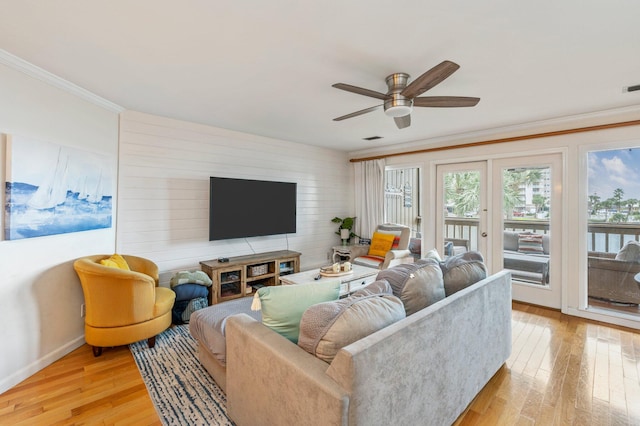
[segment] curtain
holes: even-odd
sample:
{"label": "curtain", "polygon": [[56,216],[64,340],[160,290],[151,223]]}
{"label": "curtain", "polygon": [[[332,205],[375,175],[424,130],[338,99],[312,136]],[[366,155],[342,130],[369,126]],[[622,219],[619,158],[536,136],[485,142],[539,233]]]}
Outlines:
{"label": "curtain", "polygon": [[383,223],[384,217],[384,182],[385,160],[382,159],[368,161],[355,163],[355,196],[356,200],[355,209],[356,223],[355,221],[356,234],[364,238],[370,238],[378,225]]}

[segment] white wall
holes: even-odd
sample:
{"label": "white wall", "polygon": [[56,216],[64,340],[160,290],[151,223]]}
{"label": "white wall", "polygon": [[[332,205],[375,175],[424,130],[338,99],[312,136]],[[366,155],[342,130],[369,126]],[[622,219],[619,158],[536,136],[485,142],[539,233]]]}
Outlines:
{"label": "white wall", "polygon": [[[0,393],[84,343],[83,320],[80,316],[80,306],[83,302],[82,288],[72,266],[73,259],[89,254],[113,252],[115,245],[115,228],[11,241],[0,241],[0,343]],[[117,156],[118,118],[117,112],[99,106],[7,65],[0,60],[0,133],[26,136],[31,138],[104,154],[110,159],[108,164],[115,177]],[[0,148],[0,181],[4,188],[6,160],[5,155],[5,137]],[[4,207],[4,189],[1,202]],[[4,217],[0,222],[4,225]]]}
{"label": "white wall", "polygon": [[[343,152],[282,141],[135,112],[127,111],[121,115],[120,128],[119,183],[117,246],[119,252],[150,258],[158,264],[161,272],[161,285],[166,285],[174,272],[186,269],[199,269],[199,262],[204,260],[286,249],[302,252],[301,267],[307,269],[327,263],[330,247],[341,242],[335,233],[337,226],[329,221],[336,216],[353,215],[353,169]],[[209,176],[285,181],[297,183],[297,232],[292,234],[208,242]],[[255,208],[268,209],[273,206],[264,205]]]}
{"label": "white wall", "polygon": [[[199,268],[199,260],[284,249],[300,251],[303,269],[326,264],[330,247],[340,243],[331,217],[353,215],[353,173],[345,153],[250,135],[134,112],[125,112],[120,119],[118,107],[0,50],[0,134],[14,134],[106,155],[118,186],[112,228],[44,237],[0,242],[0,324],[0,393],[8,389],[84,343],[83,320],[80,316],[80,306],[84,302],[81,287],[72,265],[75,259],[90,254],[120,252],[144,256],[158,262],[164,286],[175,271]],[[298,183],[297,230],[296,234],[212,242],[208,242],[208,195],[209,175],[245,178],[289,181]],[[2,136],[0,147],[0,177],[5,184],[6,142]],[[4,227],[4,217],[0,214],[0,226]],[[4,207],[3,190],[0,200]]]}

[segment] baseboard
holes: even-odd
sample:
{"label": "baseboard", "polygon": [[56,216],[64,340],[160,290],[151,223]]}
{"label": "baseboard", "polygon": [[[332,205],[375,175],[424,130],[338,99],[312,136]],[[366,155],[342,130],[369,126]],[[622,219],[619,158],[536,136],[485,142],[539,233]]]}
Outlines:
{"label": "baseboard", "polygon": [[50,353],[42,357],[25,367],[17,371],[13,374],[0,380],[0,393],[4,392],[51,364],[84,344],[85,342],[84,335],[82,335]]}
{"label": "baseboard", "polygon": [[620,326],[636,330],[640,330],[640,324],[636,316],[629,315],[622,312],[615,312],[597,308],[578,309],[574,308],[567,308],[563,313],[574,316],[611,325]]}

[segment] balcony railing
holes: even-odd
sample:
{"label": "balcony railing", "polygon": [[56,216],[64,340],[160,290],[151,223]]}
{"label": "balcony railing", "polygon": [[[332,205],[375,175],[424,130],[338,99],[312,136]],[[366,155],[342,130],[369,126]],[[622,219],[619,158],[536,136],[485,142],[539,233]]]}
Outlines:
{"label": "balcony railing", "polygon": [[[589,223],[588,228],[588,232],[587,247],[588,251],[592,251],[616,253],[622,248],[626,241],[632,240],[640,241],[640,223],[636,224],[602,223]],[[479,223],[478,218],[469,218],[456,217],[445,219],[445,238],[456,239],[463,239],[469,241],[469,246],[471,250],[477,250],[477,230]],[[549,222],[544,220],[504,220],[504,229],[507,230],[527,232],[527,231],[544,234],[549,233]]]}

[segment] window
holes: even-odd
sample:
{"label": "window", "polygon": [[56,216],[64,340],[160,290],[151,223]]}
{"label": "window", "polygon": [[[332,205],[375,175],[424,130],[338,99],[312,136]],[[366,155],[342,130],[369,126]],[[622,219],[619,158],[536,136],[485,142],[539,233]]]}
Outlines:
{"label": "window", "polygon": [[588,152],[588,184],[587,201],[588,227],[587,231],[588,267],[588,301],[590,306],[621,311],[639,316],[640,288],[634,279],[640,271],[640,187],[637,183],[640,176],[640,150],[636,148],[596,151]]}
{"label": "window", "polygon": [[420,170],[417,168],[404,168],[402,169],[387,169],[385,172],[385,197],[384,208],[385,222],[401,224],[405,225],[411,228],[411,237],[421,238],[421,233],[420,192]]}

